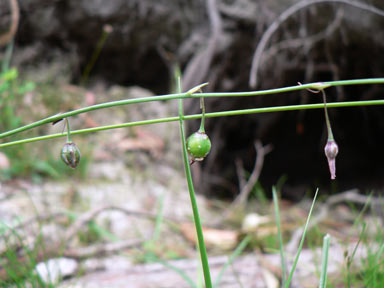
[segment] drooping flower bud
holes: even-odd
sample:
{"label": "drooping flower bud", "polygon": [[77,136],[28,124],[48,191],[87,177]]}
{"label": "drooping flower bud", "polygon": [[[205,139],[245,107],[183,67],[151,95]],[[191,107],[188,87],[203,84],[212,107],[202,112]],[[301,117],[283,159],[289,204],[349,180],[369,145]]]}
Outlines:
{"label": "drooping flower bud", "polygon": [[331,178],[333,181],[336,177],[336,164],[335,160],[338,153],[338,147],[337,143],[333,140],[328,140],[326,145],[324,149],[326,157],[328,162],[329,168],[331,174]]}
{"label": "drooping flower bud", "polygon": [[211,142],[209,138],[206,133],[199,130],[199,131],[194,133],[188,137],[186,147],[187,145],[187,150],[191,157],[193,162],[196,161],[202,161],[207,155],[210,151],[211,147]]}
{"label": "drooping flower bud", "polygon": [[71,142],[67,142],[63,147],[61,151],[61,158],[65,164],[73,169],[75,169],[78,164],[79,164],[81,157],[80,151],[76,144]]}

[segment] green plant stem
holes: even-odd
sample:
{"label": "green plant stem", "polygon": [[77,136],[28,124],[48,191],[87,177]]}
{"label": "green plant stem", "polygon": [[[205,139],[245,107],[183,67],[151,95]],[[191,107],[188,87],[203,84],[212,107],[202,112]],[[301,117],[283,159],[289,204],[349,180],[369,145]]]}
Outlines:
{"label": "green plant stem", "polygon": [[110,33],[107,29],[103,28],[102,34],[96,45],[95,50],[94,50],[90,60],[85,68],[80,82],[83,87],[87,84],[90,73],[94,66],[101,52]]}
{"label": "green plant stem", "polygon": [[8,44],[6,48],[5,56],[3,61],[2,62],[2,72],[6,72],[9,68],[11,61],[13,52],[14,44],[14,40],[12,39]]}
{"label": "green plant stem", "polygon": [[328,257],[329,248],[330,244],[330,235],[328,234],[326,234],[323,239],[322,259],[322,264],[321,268],[320,281],[319,288],[326,288],[327,278]]}
{"label": "green plant stem", "polygon": [[[212,288],[212,285],[208,260],[204,239],[202,229],[194,188],[192,178],[186,145],[184,126],[183,103],[182,104],[183,99],[179,99],[179,113],[180,131],[182,143],[182,150],[184,162],[185,169],[190,197],[193,213],[194,221],[197,235],[198,243],[203,270],[206,288]],[[179,77],[178,86],[178,90],[181,91],[181,85]]]}
{"label": "green plant stem", "polygon": [[[347,255],[346,261],[347,275],[347,286],[345,287],[351,287],[351,273],[350,269],[353,262],[354,257],[361,242],[364,236],[365,236],[366,224],[367,223],[363,222],[363,225],[361,233],[360,233],[358,241],[355,246],[351,255],[352,256]],[[363,208],[364,209],[365,205]]]}
{"label": "green plant stem", "polygon": [[[169,100],[185,98],[216,97],[230,97],[253,96],[273,94],[296,91],[306,89],[319,89],[319,87],[324,88],[336,86],[354,85],[373,84],[384,84],[384,78],[372,78],[368,79],[363,79],[325,82],[318,83],[301,84],[294,86],[272,89],[247,92],[221,93],[203,93],[191,94],[191,92],[172,94],[140,98],[128,99],[117,101],[102,103],[55,115],[38,121],[12,130],[0,134],[0,139],[18,133],[64,118],[73,116],[92,111],[102,109],[125,105],[143,103],[147,102]],[[194,91],[193,87],[190,91]],[[332,107],[329,104],[328,107]]]}
{"label": "green plant stem", "polygon": [[125,105],[141,103],[156,101],[176,99],[185,97],[189,94],[185,93],[181,93],[179,94],[172,94],[159,96],[155,96],[143,98],[136,98],[110,102],[98,104],[59,114],[54,115],[50,117],[43,119],[21,127],[5,132],[0,134],[0,139],[37,127],[41,126],[45,124],[54,122],[61,119],[85,113],[96,110],[108,108]]}
{"label": "green plant stem", "polygon": [[204,98],[200,98],[201,104],[202,113],[201,122],[199,130],[199,132],[205,133],[205,107]]}
{"label": "green plant stem", "polygon": [[294,271],[295,271],[298,260],[302,250],[305,238],[309,223],[312,213],[314,206],[318,193],[318,189],[317,189],[309,212],[308,215],[305,226],[304,227],[303,233],[299,246],[297,253],[295,258],[287,281],[285,285],[285,288],[289,288],[293,275]]}
{"label": "green plant stem", "polygon": [[327,129],[328,135],[328,141],[334,141],[334,138],[331,126],[327,109],[327,105],[326,96],[324,89],[322,89],[321,92],[323,98],[324,106],[324,110],[326,122]]}
{"label": "green plant stem", "polygon": [[277,196],[276,187],[274,186],[273,185],[272,190],[273,198],[275,214],[276,221],[278,232],[279,247],[280,253],[281,264],[282,276],[282,287],[284,287],[286,280],[286,265],[284,253],[284,249],[282,235],[281,231],[280,220],[279,205]]}
{"label": "green plant stem", "polygon": [[155,226],[154,231],[152,237],[152,241],[158,241],[160,237],[161,230],[161,226],[164,221],[164,203],[165,193],[163,193],[158,201],[158,210],[155,222]]}
{"label": "green plant stem", "polygon": [[69,119],[68,118],[64,119],[66,120],[67,130],[67,143],[72,143],[71,136],[71,132]]}
{"label": "green plant stem", "polygon": [[[295,105],[246,109],[206,113],[204,117],[209,118],[229,116],[236,116],[252,114],[265,113],[278,112],[313,109],[323,109],[325,104],[315,104]],[[170,117],[146,120],[137,121],[113,125],[110,125],[71,131],[72,135],[84,134],[101,131],[122,128],[145,125],[179,121],[178,115],[173,117]],[[327,108],[353,107],[360,106],[367,106],[384,105],[384,100],[371,100],[367,101],[359,101],[341,102],[327,103]],[[39,141],[63,137],[65,135],[61,133],[57,133],[48,135],[24,139],[0,144],[0,148]],[[193,114],[191,115],[185,115],[183,119],[185,120],[198,119],[202,118],[202,114]],[[1,136],[7,133],[0,134],[0,139],[7,136]],[[52,122],[50,120],[46,123]],[[41,124],[35,127],[42,125]],[[44,120],[40,120],[39,122]],[[29,125],[35,124],[33,123]]]}

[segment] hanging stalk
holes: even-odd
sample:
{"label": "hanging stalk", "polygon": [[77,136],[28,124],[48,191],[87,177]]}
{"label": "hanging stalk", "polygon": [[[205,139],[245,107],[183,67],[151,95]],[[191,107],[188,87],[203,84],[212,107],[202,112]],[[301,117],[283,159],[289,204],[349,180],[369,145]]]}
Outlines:
{"label": "hanging stalk", "polygon": [[324,111],[326,123],[328,136],[328,141],[334,141],[334,138],[330,122],[327,109],[326,95],[324,91],[325,90],[321,90],[322,95],[324,104]]}
{"label": "hanging stalk", "polygon": [[327,110],[326,97],[326,93],[325,95],[324,89],[319,90],[321,91],[323,98],[325,115],[327,130],[328,135],[328,139],[325,147],[324,148],[325,155],[326,155],[332,180],[336,179],[336,162],[335,160],[339,150],[336,142],[334,138],[329,118]]}
{"label": "hanging stalk", "polygon": [[205,107],[204,98],[200,98],[200,104],[202,112],[202,116],[199,130],[200,133],[205,133]]}
{"label": "hanging stalk", "polygon": [[68,118],[64,119],[67,121],[65,122],[67,127],[67,143],[72,143],[71,134],[70,123]]}
{"label": "hanging stalk", "polygon": [[76,145],[76,144],[72,142],[71,136],[71,132],[69,120],[70,119],[66,118],[67,134],[67,140],[63,147],[61,151],[61,158],[64,163],[68,166],[73,169],[75,169],[79,163],[81,158],[81,154],[79,149]]}

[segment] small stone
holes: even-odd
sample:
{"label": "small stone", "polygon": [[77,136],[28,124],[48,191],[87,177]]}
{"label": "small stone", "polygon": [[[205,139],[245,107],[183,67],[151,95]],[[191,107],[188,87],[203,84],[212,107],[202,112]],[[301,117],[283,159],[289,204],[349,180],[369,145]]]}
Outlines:
{"label": "small stone", "polygon": [[35,271],[41,278],[46,284],[53,283],[58,283],[62,278],[70,276],[75,274],[78,268],[78,264],[75,260],[68,258],[54,258],[56,259],[51,259],[45,262],[41,262],[36,265]]}

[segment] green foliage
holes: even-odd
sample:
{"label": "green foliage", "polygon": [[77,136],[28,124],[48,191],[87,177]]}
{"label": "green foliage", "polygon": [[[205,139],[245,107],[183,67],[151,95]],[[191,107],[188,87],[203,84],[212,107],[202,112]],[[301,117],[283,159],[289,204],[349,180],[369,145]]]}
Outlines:
{"label": "green foliage", "polygon": [[[7,248],[4,253],[0,257],[0,266],[4,267],[6,274],[0,281],[0,287],[54,287],[54,285],[43,282],[41,278],[34,270],[35,267],[38,262],[38,255],[44,250],[44,246],[42,243],[42,239],[41,234],[35,239],[35,243],[32,248],[25,244],[24,238],[15,230],[3,222],[0,225],[0,237],[4,242]],[[26,256],[21,257],[21,254]]]}
{"label": "green foliage", "polygon": [[[343,280],[345,287],[364,287],[381,288],[384,281],[384,236],[381,225],[377,227],[376,235],[369,235],[367,231],[369,230],[366,223],[362,221],[362,227],[359,239],[351,255],[346,255],[346,272]],[[357,263],[353,260],[358,249],[360,249],[367,252],[366,257],[362,258],[361,263]]]}
{"label": "green foliage", "polygon": [[[4,181],[16,177],[29,175],[33,179],[40,181],[42,177],[49,177],[55,179],[59,179],[64,175],[70,175],[75,174],[68,171],[71,169],[63,169],[64,166],[50,150],[48,145],[43,145],[40,147],[28,147],[21,145],[2,149],[2,152],[10,159],[11,167],[0,171],[0,180]],[[15,68],[5,69],[0,75],[0,130],[3,131],[11,130],[23,125],[22,119],[18,115],[18,107],[23,108],[23,104],[24,95],[34,91],[36,85],[32,82],[24,82],[19,80],[19,71]],[[81,165],[81,176],[84,176],[87,165],[86,159],[84,165]],[[28,131],[27,136],[32,137],[34,133]],[[49,151],[48,153],[41,151]]]}

